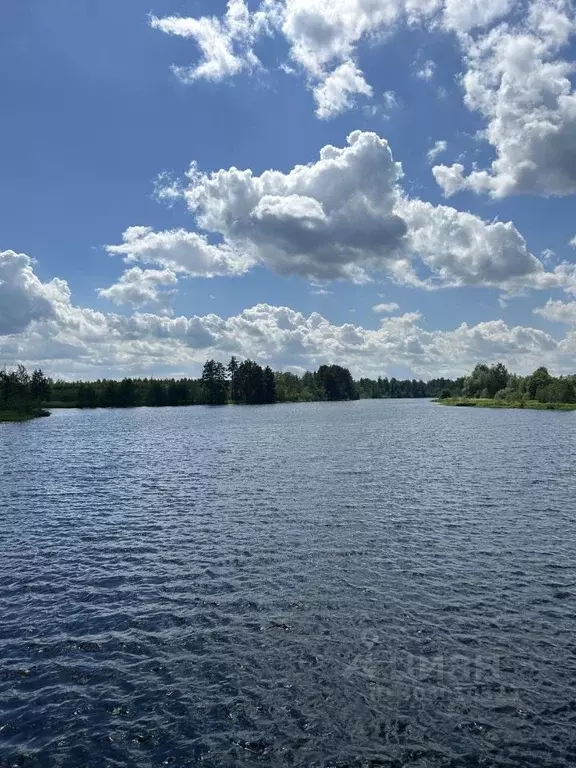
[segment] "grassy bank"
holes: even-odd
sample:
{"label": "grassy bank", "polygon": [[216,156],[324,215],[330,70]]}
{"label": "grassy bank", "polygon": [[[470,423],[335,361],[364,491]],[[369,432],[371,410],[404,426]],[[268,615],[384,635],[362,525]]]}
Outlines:
{"label": "grassy bank", "polygon": [[513,401],[473,398],[445,398],[447,399],[436,400],[437,404],[451,406],[488,408],[525,409],[572,411],[576,410],[576,403],[542,403],[538,401]]}
{"label": "grassy bank", "polygon": [[14,411],[0,411],[0,423],[20,422],[24,422],[41,417],[46,417],[50,415],[49,411],[42,409],[30,413],[26,413]]}

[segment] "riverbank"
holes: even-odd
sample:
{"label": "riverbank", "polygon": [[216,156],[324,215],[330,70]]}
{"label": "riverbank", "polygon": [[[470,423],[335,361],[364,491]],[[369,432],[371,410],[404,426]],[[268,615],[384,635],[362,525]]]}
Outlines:
{"label": "riverbank", "polygon": [[19,423],[29,421],[36,418],[49,417],[50,412],[43,409],[31,413],[27,413],[12,411],[0,411],[0,423],[12,423],[16,422]]}
{"label": "riverbank", "polygon": [[434,401],[441,405],[465,407],[494,408],[519,409],[545,410],[576,411],[576,403],[542,403],[538,401],[510,401],[489,399],[473,398],[446,398]]}

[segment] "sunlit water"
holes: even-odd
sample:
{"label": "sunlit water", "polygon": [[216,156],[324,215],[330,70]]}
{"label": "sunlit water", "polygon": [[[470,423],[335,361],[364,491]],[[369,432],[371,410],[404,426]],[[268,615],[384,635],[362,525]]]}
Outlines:
{"label": "sunlit water", "polygon": [[25,425],[0,425],[0,766],[206,766],[391,766],[398,768],[497,766],[572,767],[576,762],[576,413],[455,409],[417,401],[376,401],[245,408],[64,412]]}

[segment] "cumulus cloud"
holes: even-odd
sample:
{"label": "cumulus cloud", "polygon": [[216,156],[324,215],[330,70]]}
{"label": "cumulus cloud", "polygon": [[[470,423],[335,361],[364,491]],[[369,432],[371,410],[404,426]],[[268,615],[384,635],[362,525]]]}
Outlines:
{"label": "cumulus cloud", "polygon": [[152,27],[168,34],[194,40],[201,53],[200,63],[191,67],[174,67],[173,71],[182,82],[189,83],[202,79],[218,82],[238,74],[244,70],[250,70],[259,66],[259,61],[253,50],[253,44],[256,38],[265,31],[268,23],[265,13],[251,14],[244,0],[229,0],[227,11],[223,18],[211,17],[194,18],[174,16],[159,18],[152,15],[149,22]]}
{"label": "cumulus cloud", "polygon": [[[263,0],[253,12],[249,10],[244,0],[228,0],[227,12],[220,18],[214,16],[196,18],[172,16],[163,18],[152,16],[150,22],[153,27],[165,33],[193,39],[201,54],[199,62],[193,66],[173,69],[185,84],[201,79],[219,81],[262,66],[253,48],[263,35],[275,34],[282,36],[288,45],[291,62],[302,72],[315,97],[318,116],[323,119],[333,116],[352,106],[359,95],[367,97],[373,93],[357,63],[358,47],[362,41],[384,38],[392,34],[400,23],[411,25],[427,22],[462,35],[490,24],[508,13],[514,4],[514,0],[384,0],[378,1],[357,0]],[[430,80],[434,72],[433,62],[426,62],[420,76]],[[285,63],[284,69],[294,70]]]}
{"label": "cumulus cloud", "polygon": [[137,308],[148,305],[155,305],[167,311],[175,291],[165,289],[175,286],[179,280],[172,270],[143,270],[137,266],[123,272],[118,282],[107,288],[98,290],[98,295],[119,305],[127,304]]}
{"label": "cumulus cloud", "polygon": [[387,302],[389,303],[383,302],[385,303],[380,303],[373,306],[373,311],[377,313],[392,313],[400,309],[399,305],[395,302]]}
{"label": "cumulus cloud", "polygon": [[318,85],[314,89],[314,95],[317,105],[316,115],[322,119],[328,119],[350,108],[354,101],[355,96],[360,95],[371,97],[373,93],[372,88],[366,82],[362,73],[352,61],[346,61],[333,71]]}
{"label": "cumulus cloud", "polygon": [[43,284],[34,272],[32,259],[26,255],[9,250],[0,253],[0,335],[14,334],[25,330],[32,321],[48,319],[54,317],[57,305],[68,300],[69,295],[67,284],[57,279]]}
{"label": "cumulus cloud", "polygon": [[[351,323],[335,324],[316,312],[306,315],[288,307],[259,304],[230,317],[214,315],[179,317],[137,312],[129,316],[100,312],[74,305],[67,284],[59,280],[41,284],[26,257],[8,251],[2,261],[10,266],[1,273],[26,271],[29,283],[24,293],[47,300],[40,312],[29,312],[11,323],[0,326],[0,361],[8,366],[18,362],[45,367],[52,375],[81,376],[169,374],[178,371],[197,375],[207,356],[224,360],[231,355],[254,358],[278,368],[310,369],[323,363],[337,362],[349,366],[355,375],[384,375],[393,364],[405,366],[416,376],[457,375],[467,373],[478,360],[489,362],[502,360],[516,371],[528,372],[543,364],[560,373],[570,372],[576,347],[576,337],[571,333],[559,340],[536,328],[508,325],[501,320],[492,320],[471,326],[464,323],[452,330],[426,330],[419,313],[409,313],[382,319],[377,328],[366,328]],[[22,281],[2,282],[2,308],[22,302]]]}
{"label": "cumulus cloud", "polygon": [[148,227],[131,226],[123,234],[123,244],[106,246],[107,253],[124,256],[125,261],[159,265],[167,270],[193,277],[210,277],[243,274],[249,269],[252,263],[249,257],[243,252],[234,250],[226,245],[211,245],[206,236],[180,229],[157,232]]}
{"label": "cumulus cloud", "polygon": [[496,20],[509,14],[512,9],[516,4],[515,0],[445,0],[443,17],[445,27],[463,34],[477,28],[486,27]]}
{"label": "cumulus cloud", "polygon": [[435,161],[438,156],[446,151],[448,146],[446,140],[440,140],[435,142],[435,145],[428,151],[427,155],[428,161],[431,163]]}
{"label": "cumulus cloud", "polygon": [[343,278],[362,283],[369,278],[368,271],[395,261],[404,249],[407,230],[405,221],[393,211],[398,197],[397,183],[401,175],[400,165],[394,162],[388,143],[375,134],[356,132],[350,135],[346,148],[324,147],[317,162],[304,166],[297,166],[287,173],[268,171],[257,177],[251,170],[228,169],[209,174],[200,173],[194,166],[189,176],[190,184],[184,195],[200,227],[221,237],[231,250],[246,252],[256,261],[281,274],[291,274],[314,280]]}
{"label": "cumulus cloud", "polygon": [[[174,258],[184,242],[186,255],[191,241],[196,265],[199,251],[212,254],[202,258],[202,268],[187,266],[189,274],[226,274],[239,259],[238,273],[252,264],[261,264],[282,275],[295,275],[315,281],[345,279],[360,283],[370,280],[375,272],[383,272],[396,282],[427,289],[464,285],[493,286],[510,292],[557,287],[566,288],[576,283],[575,268],[564,264],[547,273],[541,261],[531,254],[523,237],[511,223],[487,222],[472,214],[408,197],[401,188],[402,168],[394,159],[387,141],[374,133],[357,131],[350,134],[345,147],[324,146],[317,161],[295,167],[287,172],[268,170],[258,176],[250,170],[228,169],[204,174],[193,163],[182,194],[199,227],[221,243],[217,246],[208,246],[206,237],[182,232],[157,234],[138,227],[125,232],[125,244],[108,249],[132,259],[148,260],[174,270],[185,258]],[[223,260],[224,266],[218,269],[211,266],[216,259]]]}
{"label": "cumulus cloud", "polygon": [[487,119],[487,128],[484,135],[495,151],[496,158],[488,169],[475,169],[467,174],[463,164],[441,165],[433,169],[436,180],[448,196],[465,189],[499,198],[512,194],[568,195],[576,192],[576,97],[571,80],[575,65],[561,58],[560,51],[576,30],[576,12],[573,6],[561,0],[538,0],[531,4],[527,18],[517,26],[503,24],[476,39],[469,37],[464,40],[467,70],[462,79],[467,106]]}
{"label": "cumulus cloud", "polygon": [[512,292],[526,288],[548,288],[563,284],[563,278],[553,273],[546,273],[542,263],[528,250],[525,240],[512,223],[495,222],[487,223],[475,215],[445,206],[435,206],[425,201],[404,199],[397,209],[406,222],[410,233],[412,246],[435,277],[432,281],[446,286],[475,285],[499,287]]}
{"label": "cumulus cloud", "polygon": [[565,302],[549,299],[545,306],[535,309],[534,312],[549,320],[572,325],[576,325],[576,302]]}

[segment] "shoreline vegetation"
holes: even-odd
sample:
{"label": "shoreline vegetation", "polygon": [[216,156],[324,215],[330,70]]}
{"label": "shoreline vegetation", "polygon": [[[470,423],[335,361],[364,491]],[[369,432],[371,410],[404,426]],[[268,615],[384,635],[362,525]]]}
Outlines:
{"label": "shoreline vegetation", "polygon": [[508,401],[491,399],[475,398],[463,398],[455,397],[434,400],[439,404],[443,405],[461,407],[493,408],[545,410],[549,410],[572,411],[576,410],[576,403],[541,403],[535,400],[528,400]]}
{"label": "shoreline vegetation", "polygon": [[471,375],[457,382],[455,386],[445,388],[435,402],[443,405],[461,407],[527,409],[571,411],[576,410],[576,376],[553,377],[545,367],[540,367],[529,376],[523,377],[510,373],[502,363],[490,366],[482,364],[477,364]]}
{"label": "shoreline vegetation", "polygon": [[50,412],[44,407],[49,398],[51,389],[51,382],[40,369],[36,370],[30,375],[23,365],[18,365],[16,369],[11,371],[0,371],[0,423],[11,422],[24,422],[36,418],[49,416]]}
{"label": "shoreline vegetation", "polygon": [[0,421],[24,421],[42,414],[40,408],[58,409],[73,408],[82,409],[152,407],[204,405],[216,406],[357,400],[379,398],[436,398],[447,387],[456,385],[454,381],[440,377],[427,382],[412,379],[400,380],[395,378],[361,379],[355,381],[348,369],[338,365],[323,365],[316,371],[299,375],[289,372],[276,372],[251,360],[239,361],[233,356],[227,365],[214,360],[207,360],[200,378],[159,379],[147,378],[102,379],[95,381],[78,381],[72,382],[47,379],[41,370],[29,375],[23,365],[12,371],[0,371]]}
{"label": "shoreline vegetation", "polygon": [[348,369],[338,365],[324,365],[314,372],[306,372],[300,376],[287,372],[275,372],[250,360],[240,362],[233,356],[227,366],[212,359],[205,363],[201,378],[161,379],[152,378],[66,382],[47,378],[41,370],[36,370],[30,375],[22,365],[11,371],[0,371],[0,422],[19,422],[50,415],[48,409],[78,408],[82,409],[152,407],[203,405],[252,405],[299,402],[345,401],[364,399],[432,399],[441,405],[467,407],[555,410],[576,410],[576,376],[554,377],[542,366],[531,375],[524,377],[511,374],[502,363],[491,366],[478,363],[470,376],[453,380],[441,378],[428,381],[388,378],[354,380]]}

